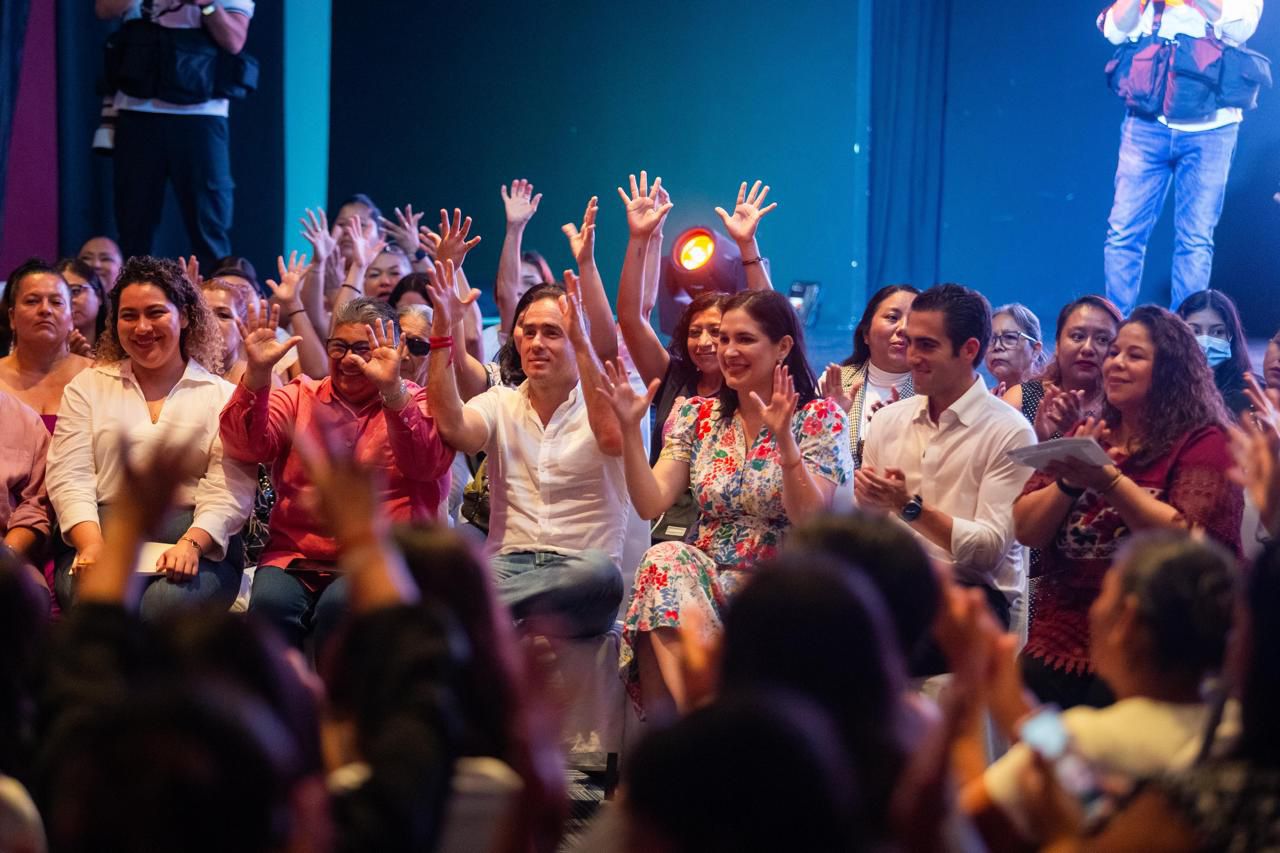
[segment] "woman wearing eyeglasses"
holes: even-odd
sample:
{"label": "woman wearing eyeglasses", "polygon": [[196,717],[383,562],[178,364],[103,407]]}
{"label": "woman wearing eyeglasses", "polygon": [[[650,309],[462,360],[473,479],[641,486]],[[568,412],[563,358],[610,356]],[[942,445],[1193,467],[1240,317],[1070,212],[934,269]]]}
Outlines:
{"label": "woman wearing eyeglasses", "polygon": [[72,297],[72,313],[75,330],[83,340],[79,340],[73,335],[71,341],[71,350],[87,356],[93,352],[99,338],[105,330],[108,307],[104,287],[98,275],[90,265],[76,258],[65,258],[57,263],[54,268],[67,283]]}
{"label": "woman wearing eyeglasses", "polygon": [[1099,415],[1103,404],[1102,365],[1124,317],[1107,298],[1087,294],[1064,306],[1057,317],[1054,353],[1038,377],[1009,387],[1003,398],[1020,411],[1032,424],[1040,441],[1069,435],[1086,417]]}
{"label": "woman wearing eyeglasses", "polygon": [[993,393],[1002,396],[1011,388],[1021,384],[1040,372],[1049,358],[1043,347],[1040,320],[1025,306],[1018,303],[1009,303],[994,310],[992,317],[992,334],[986,357],[986,366],[996,383]]}
{"label": "woman wearing eyeglasses", "polygon": [[[323,647],[346,608],[346,584],[337,567],[338,550],[333,531],[321,526],[305,497],[313,487],[294,437],[308,436],[354,458],[377,473],[382,482],[380,516],[392,522],[436,521],[454,454],[442,441],[427,410],[425,390],[401,378],[407,347],[399,337],[395,314],[387,303],[361,297],[345,302],[334,311],[331,331],[325,343],[330,375],[321,381],[302,376],[282,388],[270,388],[274,365],[302,338],[295,336],[281,343],[274,334],[280,312],[277,306],[251,317],[242,334],[248,367],[221,416],[221,434],[228,456],[239,461],[269,465],[277,497],[269,519],[270,533],[255,573],[249,610],[277,626],[288,640],[299,646],[314,629],[318,649]],[[453,338],[427,338],[431,347],[452,348]]]}

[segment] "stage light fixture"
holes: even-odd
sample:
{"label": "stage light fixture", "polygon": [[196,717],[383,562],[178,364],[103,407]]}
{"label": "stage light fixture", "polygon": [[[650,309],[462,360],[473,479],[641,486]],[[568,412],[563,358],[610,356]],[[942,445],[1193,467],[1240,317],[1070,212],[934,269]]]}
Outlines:
{"label": "stage light fixture", "polygon": [[694,297],[706,292],[735,293],[746,288],[746,280],[740,252],[736,243],[710,226],[696,225],[681,232],[672,243],[670,251],[664,255],[661,267],[658,299],[659,329],[669,336],[673,331],[681,313]]}

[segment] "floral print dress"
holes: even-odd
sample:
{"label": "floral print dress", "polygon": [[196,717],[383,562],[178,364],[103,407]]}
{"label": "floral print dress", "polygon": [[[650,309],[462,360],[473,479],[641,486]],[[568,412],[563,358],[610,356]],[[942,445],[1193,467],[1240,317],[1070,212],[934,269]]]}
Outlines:
{"label": "floral print dress", "polygon": [[[774,438],[766,426],[755,436],[747,436],[741,416],[726,420],[719,416],[720,403],[714,398],[692,397],[676,410],[660,458],[689,464],[690,485],[698,508],[698,521],[687,541],[656,544],[645,553],[635,575],[635,587],[625,616],[620,666],[622,675],[636,708],[641,711],[635,644],[639,632],[680,627],[682,613],[697,607],[708,631],[719,633],[723,609],[746,581],[754,563],[773,554],[790,523],[782,501],[783,472]],[[816,399],[797,409],[791,428],[809,474],[842,486],[853,472],[845,413],[830,399]]]}

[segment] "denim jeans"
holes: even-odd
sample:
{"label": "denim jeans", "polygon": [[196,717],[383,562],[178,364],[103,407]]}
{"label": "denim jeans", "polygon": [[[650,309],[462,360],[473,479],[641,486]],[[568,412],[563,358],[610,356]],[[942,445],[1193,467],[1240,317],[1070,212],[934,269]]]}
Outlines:
{"label": "denim jeans", "polygon": [[315,571],[296,572],[273,566],[258,566],[254,576],[248,612],[274,626],[291,645],[301,648],[307,635],[314,632],[317,661],[321,652],[347,611],[348,578],[326,574],[322,577]]}
{"label": "denim jeans", "polygon": [[1212,130],[1188,132],[1171,129],[1158,122],[1130,116],[1123,122],[1113,201],[1104,250],[1104,273],[1107,296],[1127,315],[1138,301],[1148,240],[1162,210],[1171,182],[1174,190],[1174,248],[1171,305],[1175,309],[1189,294],[1208,289],[1213,257],[1213,235],[1221,213],[1229,171],[1235,151],[1239,127],[1237,122]]}
{"label": "denim jeans", "polygon": [[572,555],[543,551],[518,552],[493,557],[491,561],[499,598],[508,607],[516,621],[536,621],[538,633],[569,638],[596,636],[611,630],[624,593],[621,573],[608,555],[597,550],[586,550]]}

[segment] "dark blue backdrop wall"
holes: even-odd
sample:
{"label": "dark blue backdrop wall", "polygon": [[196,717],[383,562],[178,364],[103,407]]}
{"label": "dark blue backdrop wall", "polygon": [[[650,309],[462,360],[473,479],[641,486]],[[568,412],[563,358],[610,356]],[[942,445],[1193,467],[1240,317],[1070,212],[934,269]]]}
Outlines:
{"label": "dark blue backdrop wall", "polygon": [[656,0],[639,6],[578,0],[409,4],[385,0],[335,0],[333,10],[330,203],[354,191],[367,191],[385,209],[407,202],[430,209],[458,205],[472,216],[484,240],[467,265],[473,280],[491,281],[504,229],[499,184],[524,177],[546,194],[524,242],[544,252],[556,272],[571,263],[561,224],[580,218],[587,198],[598,193],[601,206],[597,255],[608,288],[614,289],[627,232],[615,187],[642,168],[662,176],[676,204],[666,229],[669,240],[686,224],[716,223],[713,206],[731,207],[739,182],[758,177],[771,184],[779,208],[764,221],[759,238],[780,287],[795,279],[817,279],[826,285],[824,315],[847,323],[861,271],[852,264],[865,237],[865,183],[857,180],[858,14],[853,0],[772,4]]}
{"label": "dark blue backdrop wall", "polygon": [[[1102,249],[1124,107],[1105,87],[1101,69],[1112,49],[1093,26],[1099,4],[1066,4],[1052,11],[1043,3],[958,3],[951,18],[948,60],[941,249],[941,275],[980,287],[994,302],[1025,301],[1050,326],[1058,308],[1074,294],[1102,290]],[[1237,298],[1252,336],[1270,335],[1280,324],[1280,206],[1271,200],[1280,179],[1280,91],[1264,92],[1260,107],[1245,117],[1218,234],[1212,285]],[[1169,207],[1151,241],[1143,291],[1143,299],[1168,304],[1172,243]],[[1268,8],[1251,45],[1280,63],[1280,8]]]}

